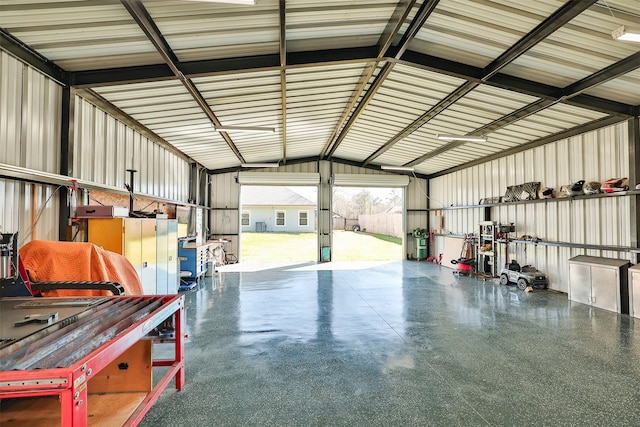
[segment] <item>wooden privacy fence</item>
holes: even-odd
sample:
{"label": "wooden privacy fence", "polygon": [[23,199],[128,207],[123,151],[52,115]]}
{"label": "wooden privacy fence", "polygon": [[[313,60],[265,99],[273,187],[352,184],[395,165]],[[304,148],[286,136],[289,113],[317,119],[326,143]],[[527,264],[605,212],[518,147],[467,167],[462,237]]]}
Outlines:
{"label": "wooden privacy fence", "polygon": [[402,238],[402,213],[380,213],[378,214],[367,214],[359,215],[358,219],[361,230],[369,233],[373,233],[391,236],[394,237]]}
{"label": "wooden privacy fence", "polygon": [[353,226],[359,224],[359,219],[351,219],[337,216],[333,216],[333,230],[342,230],[349,231],[353,230]]}

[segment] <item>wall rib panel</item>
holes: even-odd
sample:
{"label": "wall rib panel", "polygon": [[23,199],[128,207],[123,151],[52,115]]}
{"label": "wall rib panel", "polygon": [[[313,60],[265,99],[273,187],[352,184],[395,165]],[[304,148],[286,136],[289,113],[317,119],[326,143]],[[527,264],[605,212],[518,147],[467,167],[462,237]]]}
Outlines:
{"label": "wall rib panel", "polygon": [[[629,155],[627,122],[619,124],[498,159],[433,179],[430,183],[432,200],[440,200],[443,206],[458,205],[476,205],[481,198],[504,196],[507,186],[531,182],[540,182],[542,186],[552,187],[558,192],[560,187],[582,179],[601,182],[611,178],[629,176]],[[547,242],[560,242],[618,247],[630,247],[630,217],[621,213],[630,211],[630,201],[627,196],[542,202],[527,204],[502,204],[491,208],[492,220],[504,223],[516,223],[516,237],[526,235],[535,236]],[[568,270],[567,260],[573,255],[584,254],[616,258],[631,259],[629,252],[594,250],[550,246],[517,244],[509,246],[510,257],[514,257],[522,264],[534,264],[550,275],[553,289],[567,292]],[[466,209],[444,210],[446,231],[458,235],[474,232],[477,228],[477,222],[482,219],[482,207]],[[438,219],[434,211],[430,213],[431,223],[437,225]],[[442,244],[440,238],[435,248],[441,248]]]}
{"label": "wall rib panel", "polygon": [[3,51],[0,51],[0,162],[15,165],[20,165],[20,149],[22,118],[22,101],[23,73],[24,65],[20,62]]}
{"label": "wall rib panel", "polygon": [[129,174],[126,170],[131,168],[137,170],[134,176],[134,191],[141,194],[172,199],[178,202],[187,202],[188,196],[189,162],[158,143],[151,140],[80,97],[76,97],[75,144],[76,154],[74,158],[74,175],[97,183],[123,188],[125,183],[129,183]]}
{"label": "wall rib panel", "polygon": [[[0,50],[0,163],[52,173],[59,173],[61,129],[60,109],[62,100],[62,88],[52,80],[5,52]],[[19,232],[19,244],[29,241],[34,230],[38,239],[57,240],[58,220],[58,199],[55,186],[34,184],[0,178],[0,214],[0,227],[4,233]],[[35,208],[38,222],[32,225],[32,212]]]}

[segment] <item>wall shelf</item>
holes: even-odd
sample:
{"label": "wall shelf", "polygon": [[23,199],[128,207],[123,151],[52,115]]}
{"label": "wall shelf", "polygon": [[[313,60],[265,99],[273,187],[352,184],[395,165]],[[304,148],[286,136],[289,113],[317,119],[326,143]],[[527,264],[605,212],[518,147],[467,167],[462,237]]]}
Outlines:
{"label": "wall shelf", "polygon": [[591,195],[586,195],[546,199],[539,199],[519,201],[494,203],[467,205],[461,205],[449,206],[438,208],[429,208],[428,211],[436,211],[449,210],[466,209],[483,208],[501,206],[507,206],[536,203],[549,203],[571,201],[577,201],[602,198],[617,197],[640,195],[640,190],[628,190],[623,192],[611,193],[602,193]]}
{"label": "wall shelf", "polygon": [[537,240],[538,241],[530,240],[526,240],[512,239],[509,243],[523,244],[527,244],[543,246],[547,246],[571,248],[579,249],[592,250],[608,251],[617,252],[640,252],[640,248],[625,247],[617,246],[613,246],[595,245],[574,243],[564,242],[560,242]]}
{"label": "wall shelf", "polygon": [[[509,239],[508,243],[505,239],[496,239],[496,243],[504,244],[509,243],[533,245],[543,246],[560,247],[580,249],[620,252],[640,253],[640,248],[613,246],[609,246],[585,244],[562,242],[539,240],[531,240]],[[441,237],[464,238],[465,236],[461,234],[433,233],[433,236]]]}

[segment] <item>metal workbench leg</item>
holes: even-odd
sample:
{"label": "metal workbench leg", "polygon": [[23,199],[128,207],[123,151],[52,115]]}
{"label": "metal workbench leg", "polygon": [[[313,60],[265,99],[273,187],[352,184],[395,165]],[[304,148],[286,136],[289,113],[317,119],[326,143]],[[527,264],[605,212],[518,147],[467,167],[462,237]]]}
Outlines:
{"label": "metal workbench leg", "polygon": [[175,379],[176,390],[181,390],[184,385],[185,381],[184,354],[184,339],[185,327],[184,329],[185,321],[185,309],[183,301],[179,309],[175,314],[175,339],[176,337],[175,346],[175,361],[181,364]]}

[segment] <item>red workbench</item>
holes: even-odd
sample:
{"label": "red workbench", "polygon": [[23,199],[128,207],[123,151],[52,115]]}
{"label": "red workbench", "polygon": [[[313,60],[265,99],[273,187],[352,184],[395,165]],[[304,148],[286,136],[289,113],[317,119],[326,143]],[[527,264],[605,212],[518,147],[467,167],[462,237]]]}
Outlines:
{"label": "red workbench", "polygon": [[[177,391],[183,387],[185,379],[183,351],[185,319],[184,297],[179,295],[151,295],[145,296],[85,297],[77,298],[0,298],[0,395],[0,425],[52,426],[58,424],[64,427],[94,425],[116,426],[121,425],[136,426],[174,378]],[[156,359],[152,356],[151,335],[157,335],[158,328],[172,320],[174,334],[167,340],[173,347],[173,359]],[[166,371],[153,386],[152,367],[163,367]],[[23,321],[37,318],[43,323]]]}

